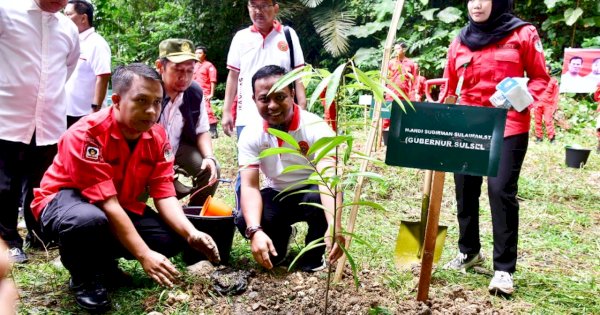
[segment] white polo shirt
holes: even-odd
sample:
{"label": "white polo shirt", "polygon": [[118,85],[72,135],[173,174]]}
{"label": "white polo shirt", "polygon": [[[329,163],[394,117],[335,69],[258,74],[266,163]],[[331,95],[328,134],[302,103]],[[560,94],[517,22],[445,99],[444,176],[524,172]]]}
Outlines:
{"label": "white polo shirt", "polygon": [[55,144],[66,129],[66,106],[64,85],[75,68],[79,54],[79,44],[78,31],[74,23],[61,13],[43,12],[33,0],[3,1],[0,7],[0,55],[3,59],[0,63],[0,139],[15,142],[29,144],[35,131],[37,146]]}
{"label": "white polo shirt", "polygon": [[111,53],[109,45],[103,37],[96,33],[93,27],[79,34],[80,46],[80,55],[74,73],[67,82],[65,86],[65,90],[67,99],[67,115],[78,117],[85,116],[91,112],[91,105],[94,100],[97,76],[106,75],[111,75]]}
{"label": "white polo shirt", "polygon": [[[273,155],[259,160],[259,156],[262,151],[269,148],[278,147],[292,147],[267,132],[268,126],[261,117],[261,122],[257,122],[247,125],[240,137],[238,144],[240,171],[259,168],[261,172],[265,175],[265,181],[262,186],[271,188],[280,191],[291,185],[306,179],[312,174],[312,170],[300,170],[283,174],[282,171],[288,166],[293,165],[306,164],[305,158],[290,154],[285,154]],[[314,114],[301,109],[297,104],[294,108],[294,115],[288,133],[299,143],[300,147],[307,150],[318,140],[324,137],[332,137],[336,135],[328,124],[321,118]],[[315,154],[308,157],[310,160],[314,159]],[[335,153],[331,151],[331,156]]]}
{"label": "white polo shirt", "polygon": [[274,20],[274,26],[272,31],[264,38],[254,25],[237,32],[232,41],[228,55],[227,62],[228,69],[239,72],[237,94],[238,98],[236,126],[245,126],[249,124],[253,121],[262,121],[252,97],[252,91],[251,80],[256,71],[266,65],[278,65],[289,71],[293,68],[304,66],[304,61],[302,49],[296,32],[291,28],[289,28],[294,50],[294,59],[295,65],[291,66],[290,53],[282,25],[278,22]]}

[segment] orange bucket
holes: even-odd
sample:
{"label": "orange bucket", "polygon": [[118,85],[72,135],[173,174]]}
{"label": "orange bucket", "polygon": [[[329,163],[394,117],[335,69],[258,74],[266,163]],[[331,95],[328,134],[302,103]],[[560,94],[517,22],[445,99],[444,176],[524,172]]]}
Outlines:
{"label": "orange bucket", "polygon": [[209,195],[205,201],[200,212],[200,216],[232,216],[233,208],[228,205],[222,201],[217,199],[214,199]]}

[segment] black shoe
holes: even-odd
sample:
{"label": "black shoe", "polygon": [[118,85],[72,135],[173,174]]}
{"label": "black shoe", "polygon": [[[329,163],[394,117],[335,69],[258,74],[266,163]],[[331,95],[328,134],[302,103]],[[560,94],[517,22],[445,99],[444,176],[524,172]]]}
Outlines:
{"label": "black shoe", "polygon": [[550,139],[549,140],[549,141],[552,145],[555,141],[555,138],[554,137]]}
{"label": "black shoe", "polygon": [[215,139],[219,137],[218,135],[217,124],[215,123],[210,125],[210,129],[209,130],[211,134],[211,138],[214,139]]}
{"label": "black shoe", "polygon": [[69,289],[74,293],[77,304],[82,308],[90,312],[99,313],[106,312],[111,306],[105,286],[101,282],[97,276],[95,280],[81,283],[75,281],[71,277],[69,284]]}
{"label": "black shoe", "polygon": [[535,142],[538,143],[542,142],[544,140],[542,138],[536,137],[536,138]]}
{"label": "black shoe", "polygon": [[14,263],[17,264],[23,264],[29,261],[28,257],[22,249],[17,247],[13,247],[8,250],[9,259]]}

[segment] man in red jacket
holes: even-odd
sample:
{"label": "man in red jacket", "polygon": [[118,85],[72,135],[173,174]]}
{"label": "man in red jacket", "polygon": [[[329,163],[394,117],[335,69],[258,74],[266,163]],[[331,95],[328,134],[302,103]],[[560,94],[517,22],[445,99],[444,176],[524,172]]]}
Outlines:
{"label": "man in red jacket", "polygon": [[[538,101],[533,104],[534,112],[535,130],[536,142],[541,142],[543,139],[542,120],[544,121],[547,137],[551,143],[554,142],[555,136],[555,132],[553,116],[558,106],[559,92],[559,88],[557,80],[551,77],[545,90],[540,97]],[[546,68],[549,75],[550,75],[551,68],[548,64]]]}

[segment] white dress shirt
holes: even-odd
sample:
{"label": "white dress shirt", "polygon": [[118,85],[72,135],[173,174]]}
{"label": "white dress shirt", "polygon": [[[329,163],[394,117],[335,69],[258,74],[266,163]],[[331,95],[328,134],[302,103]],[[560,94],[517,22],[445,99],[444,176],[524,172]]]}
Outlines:
{"label": "white dress shirt", "polygon": [[109,45],[103,37],[94,31],[96,30],[92,27],[79,34],[80,44],[80,56],[75,70],[73,74],[66,83],[65,89],[67,105],[67,115],[77,117],[85,116],[91,112],[91,105],[94,101],[97,76],[111,75],[111,53]]}
{"label": "white dress shirt", "polygon": [[[159,124],[162,125],[167,132],[172,149],[172,152],[176,154],[178,149],[185,121],[180,109],[183,101],[183,92],[178,94],[175,98],[170,100],[166,105],[162,115],[159,120]],[[208,131],[210,127],[208,121],[208,115],[207,115],[204,97],[201,102],[198,120],[195,131],[197,135]]]}
{"label": "white dress shirt", "polygon": [[79,41],[77,28],[72,21],[60,13],[43,12],[33,0],[3,1],[0,10],[0,139],[15,142],[29,144],[35,131],[37,146],[55,144],[66,129],[66,107],[64,85],[75,68],[79,55]]}

